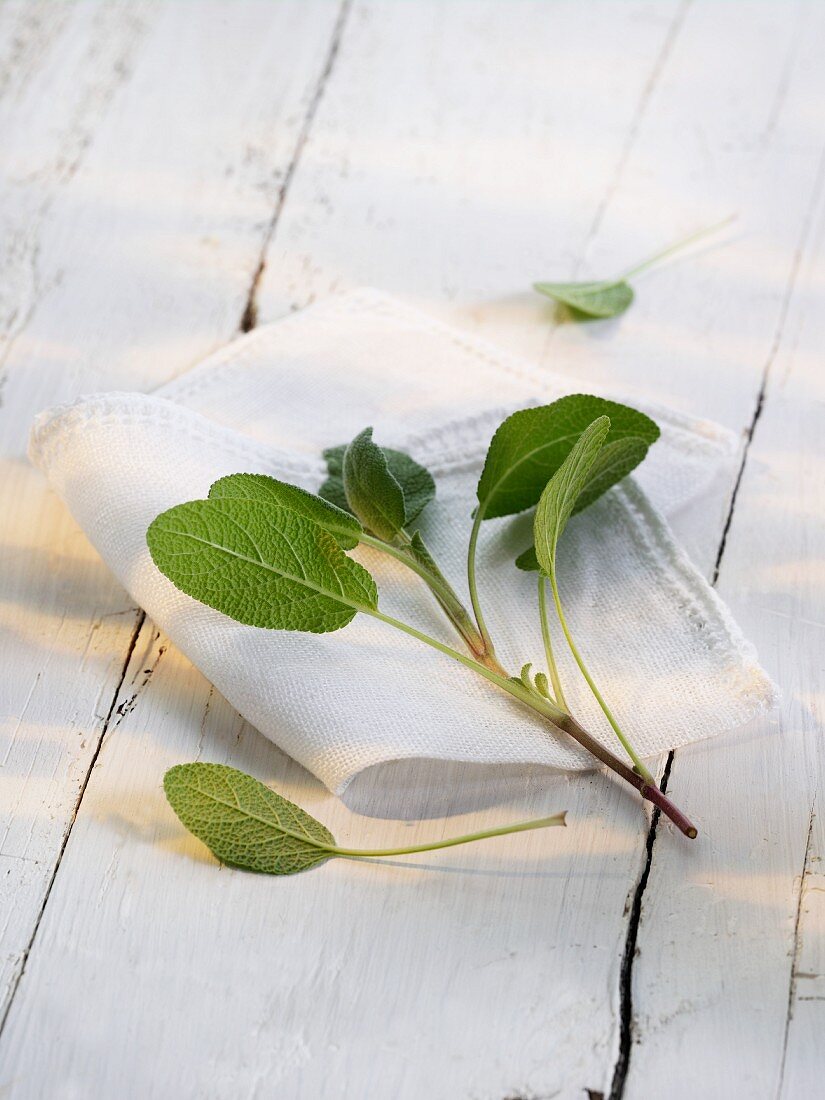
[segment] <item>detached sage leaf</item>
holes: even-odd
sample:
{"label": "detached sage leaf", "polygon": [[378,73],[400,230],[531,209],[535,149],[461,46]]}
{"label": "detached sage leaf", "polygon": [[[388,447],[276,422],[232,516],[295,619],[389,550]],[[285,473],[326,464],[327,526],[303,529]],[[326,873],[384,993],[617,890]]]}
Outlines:
{"label": "detached sage leaf", "polygon": [[254,778],[228,766],[208,763],[193,763],[172,767],[164,776],[164,789],[171,806],[185,827],[203,842],[221,862],[247,870],[277,875],[291,874],[305,870],[333,856],[361,859],[431,851],[504,835],[565,825],[565,813],[558,814],[423,844],[391,849],[348,849],[337,846],[333,835],[316,819]]}
{"label": "detached sage leaf", "polygon": [[537,559],[542,571],[552,578],[555,573],[555,560],[558,541],[574,510],[577,500],[587,484],[589,474],[597,460],[612,423],[606,415],[595,420],[584,430],[568,456],[546,486],[539,501],[534,524],[534,541]]}
{"label": "detached sage leaf", "polygon": [[634,290],[625,280],[613,281],[605,280],[592,282],[542,282],[534,284],[534,289],[540,293],[573,310],[584,317],[596,319],[607,319],[620,315],[630,306],[634,298]]}
{"label": "detached sage leaf", "polygon": [[[590,395],[577,394],[562,398],[546,406],[518,411],[504,421],[493,436],[477,489],[480,510],[484,519],[514,514],[532,507],[537,503],[548,481],[561,466],[584,429],[598,416],[609,416],[611,426],[611,443],[626,439],[634,440],[638,444],[633,451],[639,462],[660,433],[658,427],[648,416],[625,405]],[[606,468],[598,483],[598,493],[587,498],[588,504],[632,469],[617,463]],[[630,454],[629,450],[625,455],[625,465]]]}
{"label": "detached sage leaf", "polygon": [[404,496],[400,485],[390,472],[386,458],[381,450],[372,440],[372,428],[367,428],[348,445],[343,458],[343,481],[347,500],[352,511],[361,521],[367,530],[388,542],[393,541],[405,524]]}
{"label": "detached sage leaf", "polygon": [[244,624],[268,628],[323,633],[346,627],[358,611],[373,611],[377,604],[377,590],[370,573],[343,553],[332,534],[289,508],[256,500],[227,498],[195,501],[179,505],[159,515],[148,528],[147,541],[155,565],[184,593]]}
{"label": "detached sage leaf", "polygon": [[340,547],[345,550],[354,548],[358,543],[362,529],[360,523],[352,514],[337,507],[333,504],[298,487],[266,475],[241,473],[224,477],[215,482],[209,490],[209,499],[243,499],[282,506],[306,517],[334,535]]}
{"label": "detached sage leaf", "polygon": [[[435,495],[435,483],[429,471],[404,452],[382,446],[381,451],[386,461],[389,472],[401,488],[404,502],[404,526],[411,524]],[[329,476],[319,490],[319,496],[345,510],[351,511],[346,496],[343,479],[343,460],[347,445],[342,445],[324,450]]]}
{"label": "detached sage leaf", "polygon": [[563,282],[541,282],[533,284],[535,290],[568,307],[577,315],[584,319],[604,319],[618,316],[628,308],[634,299],[634,292],[628,280],[691,243],[719,230],[735,219],[735,214],[716,224],[697,231],[649,257],[611,280]]}
{"label": "detached sage leaf", "polygon": [[167,771],[164,778],[164,790],[173,809],[186,828],[205,844],[221,862],[252,871],[278,875],[292,874],[316,865],[334,855],[335,839],[328,829],[313,817],[254,778],[228,766],[208,763],[190,763],[176,766]]}

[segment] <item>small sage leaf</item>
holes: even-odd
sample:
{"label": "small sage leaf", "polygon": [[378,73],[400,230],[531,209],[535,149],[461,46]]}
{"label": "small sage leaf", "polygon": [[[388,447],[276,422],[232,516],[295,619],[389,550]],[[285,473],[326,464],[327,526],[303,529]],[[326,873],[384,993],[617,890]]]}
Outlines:
{"label": "small sage leaf", "polygon": [[366,428],[348,445],[343,458],[343,481],[346,497],[351,510],[361,521],[367,530],[385,541],[393,541],[404,526],[406,520],[402,487],[390,472],[386,458],[381,449],[372,441],[372,428]]}
{"label": "small sage leaf", "polygon": [[672,244],[610,280],[566,282],[542,282],[534,284],[534,289],[572,310],[573,314],[583,319],[601,319],[614,317],[624,312],[634,300],[634,292],[628,280],[690,244],[721,229],[735,219],[733,215],[714,225],[703,228]]}
{"label": "small sage leaf", "polygon": [[300,872],[334,856],[368,858],[425,852],[509,834],[565,825],[565,813],[497,827],[479,832],[401,848],[379,849],[350,849],[339,847],[330,831],[313,817],[254,778],[228,766],[208,763],[193,763],[171,767],[164,777],[164,789],[171,806],[186,828],[206,844],[216,857],[225,864],[257,872],[280,875]]}
{"label": "small sage leaf", "polygon": [[607,281],[589,282],[542,282],[534,284],[534,290],[571,309],[583,317],[593,319],[608,319],[619,315],[629,308],[634,298],[634,290],[625,280]]}
{"label": "small sage leaf", "polygon": [[552,578],[555,571],[555,559],[558,542],[570,517],[573,513],[577,499],[587,483],[588,474],[597,460],[611,426],[608,416],[601,416],[595,420],[584,430],[568,456],[548,483],[540,498],[534,522],[534,543],[538,562],[543,572]]}
{"label": "small sage leaf", "polygon": [[438,567],[436,563],[418,531],[415,531],[410,541],[410,550],[418,563],[435,575],[439,575]]}
{"label": "small sage leaf", "polygon": [[337,446],[328,448],[323,451],[323,456],[327,464],[328,474],[332,477],[343,478],[343,460],[347,445],[343,444]]}
{"label": "small sage leaf", "polygon": [[550,698],[549,682],[546,674],[542,672],[538,672],[535,676],[535,685],[540,694],[546,698]]}
{"label": "small sage leaf", "polygon": [[[644,458],[648,448],[646,443],[639,439],[625,438],[606,443],[588,472],[584,483],[574,505],[572,514],[576,514],[591,504],[607,490],[633,470]],[[518,568],[525,571],[538,571],[539,565],[535,550],[532,545],[517,557],[515,564]]]}
{"label": "small sage leaf", "polygon": [[[408,526],[416,519],[424,508],[435,497],[435,483],[429,471],[404,452],[382,446],[381,451],[386,461],[389,472],[401,488],[404,504],[404,525]],[[351,511],[346,495],[343,478],[343,460],[347,447],[343,445],[327,449],[324,453],[329,475],[319,490],[319,496],[347,511]]]}
{"label": "small sage leaf", "polygon": [[[493,436],[478,485],[477,496],[485,519],[514,514],[534,507],[548,481],[559,468],[586,427],[599,416],[609,416],[611,425],[611,442],[623,439],[637,440],[640,446],[635,452],[641,458],[660,433],[654,421],[639,411],[622,404],[591,395],[576,394],[562,398],[549,405],[517,411],[504,421]],[[599,494],[620,478],[609,481],[606,473],[598,482]],[[619,464],[610,469],[619,476]],[[590,504],[596,497],[591,494],[586,501]]]}
{"label": "small sage leaf", "polygon": [[376,609],[377,590],[370,573],[343,553],[333,536],[312,521],[288,508],[256,500],[227,498],[188,502],[169,509],[151,522],[146,539],[155,564],[182,592],[244,624],[268,628],[323,633],[345,627],[358,612]]}
{"label": "small sage leaf", "polygon": [[405,525],[411,524],[435,496],[435,482],[429,471],[405,453],[388,448],[382,449],[387,461],[389,471],[401,487],[404,500]]}
{"label": "small sage leaf", "polygon": [[538,571],[540,568],[534,545],[531,545],[516,558],[515,565],[521,570],[528,572]]}
{"label": "small sage leaf", "polygon": [[248,870],[277,875],[292,874],[309,868],[335,855],[335,839],[328,829],[313,817],[254,778],[228,766],[208,763],[192,763],[174,766],[165,773],[164,789],[169,802],[184,826],[207,846],[221,862]]}
{"label": "small sage leaf", "polygon": [[213,484],[209,492],[209,499],[243,499],[282,506],[306,517],[334,535],[340,547],[345,550],[354,548],[358,543],[362,529],[360,523],[352,514],[337,507],[333,504],[298,487],[266,475],[241,473],[223,477]]}
{"label": "small sage leaf", "polygon": [[327,464],[328,476],[318,490],[318,495],[337,507],[351,514],[351,510],[345,494],[343,479],[343,456],[346,450],[346,444],[324,450],[323,456]]}

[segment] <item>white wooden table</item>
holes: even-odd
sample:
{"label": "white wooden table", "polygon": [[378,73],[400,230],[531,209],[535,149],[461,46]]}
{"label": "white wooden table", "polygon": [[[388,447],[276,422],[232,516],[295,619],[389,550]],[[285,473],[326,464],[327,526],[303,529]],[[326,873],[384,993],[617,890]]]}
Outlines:
{"label": "white wooden table", "polygon": [[[0,1096],[18,1098],[247,1098],[489,1100],[565,1097],[775,1100],[822,1095],[825,1076],[825,832],[818,809],[825,642],[825,159],[825,3],[697,0],[482,0],[56,3],[20,1],[0,8],[2,438],[0,855]],[[783,709],[738,734],[681,750],[668,760],[670,790],[703,830],[695,845],[683,841],[600,774],[554,779],[514,800],[412,823],[357,815],[243,722],[131,604],[25,455],[27,428],[37,409],[95,389],[152,389],[246,329],[344,287],[373,284],[562,372],[718,420],[743,434],[741,473],[724,511],[709,509],[692,549],[785,691]],[[234,762],[296,798],[352,844],[420,839],[568,807],[571,828],[377,865],[336,862],[294,879],[274,880],[221,869],[172,817],[159,785],[166,766],[196,757]],[[608,273],[733,210],[740,219],[725,248],[712,243],[640,281],[638,301],[619,323],[562,326],[529,287],[534,278]]]}

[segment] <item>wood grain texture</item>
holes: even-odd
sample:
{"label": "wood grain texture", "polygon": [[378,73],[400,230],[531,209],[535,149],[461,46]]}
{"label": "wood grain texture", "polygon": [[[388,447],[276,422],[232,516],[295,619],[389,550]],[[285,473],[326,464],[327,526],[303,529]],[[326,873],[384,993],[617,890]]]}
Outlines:
{"label": "wood grain texture", "polygon": [[825,603],[823,595],[822,406],[825,390],[821,368],[823,337],[822,298],[825,282],[825,172],[820,172],[815,201],[800,238],[798,270],[780,341],[766,365],[766,383],[721,565],[718,587],[785,693],[781,712],[711,746],[692,746],[677,753],[669,790],[697,810],[706,835],[682,868],[656,843],[639,935],[640,956],[635,968],[636,1039],[626,1097],[648,1097],[651,1075],[677,1059],[681,1073],[667,1087],[672,1097],[800,1097],[820,1092],[824,1061],[818,1038],[825,1024],[820,794],[823,780],[822,637]]}
{"label": "wood grain texture", "polygon": [[[14,529],[19,575],[3,614],[32,636],[9,700],[14,770],[0,778],[32,815],[9,814],[14,848],[0,843],[1,900],[17,898],[0,941],[13,981],[108,711],[111,715],[0,1043],[0,1086],[14,1095],[466,1098],[624,1096],[814,1095],[824,1064],[813,1043],[822,1023],[821,830],[815,812],[820,681],[817,540],[821,523],[816,348],[822,344],[820,192],[823,13],[812,4],[429,2],[358,2],[339,24],[337,5],[277,6],[289,26],[275,26],[261,5],[210,6],[204,26],[192,28],[177,5],[128,5],[130,20],[105,22],[106,49],[94,49],[93,7],[15,8],[19,91],[0,101],[12,130],[42,116],[42,199],[12,185],[4,214],[20,238],[10,295],[0,299],[9,339],[5,424],[14,456],[34,408],[90,386],[143,388],[168,377],[229,336],[243,314],[265,321],[341,287],[371,282],[586,382],[624,387],[747,430],[761,410],[721,560],[720,587],[788,693],[787,712],[735,737],[677,753],[670,780],[676,799],[699,818],[704,838],[692,849],[662,827],[649,842],[644,812],[599,775],[480,787],[471,770],[439,775],[415,799],[420,821],[395,820],[380,791],[367,789],[355,813],[245,725],[147,621],[141,627],[76,530],[17,459],[14,491],[32,502],[29,518]],[[229,762],[277,785],[350,843],[399,844],[568,808],[572,827],[377,865],[340,863],[282,882],[220,869],[171,817],[159,785],[165,766],[193,758]],[[606,273],[733,209],[741,215],[729,248],[708,247],[640,282],[638,302],[620,323],[574,327],[527,289],[532,279]],[[72,115],[78,68],[93,91],[63,146],[81,153],[68,178],[49,182],[61,155],[39,100],[44,81],[55,84]],[[713,574],[731,486],[677,525],[709,576]],[[67,713],[93,744],[66,750]],[[55,653],[54,621],[76,602],[76,612]],[[723,808],[733,787],[749,795],[744,811]],[[43,587],[55,547],[67,557]],[[255,310],[246,311],[245,290],[256,280]],[[63,61],[36,68],[50,49]],[[47,592],[42,620],[31,612]]]}
{"label": "wood grain texture", "polygon": [[0,102],[4,154],[0,193],[2,248],[0,303],[2,472],[0,507],[4,516],[2,555],[3,682],[0,769],[0,1018],[20,973],[57,860],[116,694],[137,622],[137,613],[43,481],[24,461],[25,439],[37,409],[100,388],[146,388],[164,379],[236,333],[282,181],[295,153],[335,33],[337,6],[321,4],[238,5],[232,20],[225,5],[201,5],[195,22],[182,6],[149,4],[5,5],[0,16],[0,36],[5,52]]}

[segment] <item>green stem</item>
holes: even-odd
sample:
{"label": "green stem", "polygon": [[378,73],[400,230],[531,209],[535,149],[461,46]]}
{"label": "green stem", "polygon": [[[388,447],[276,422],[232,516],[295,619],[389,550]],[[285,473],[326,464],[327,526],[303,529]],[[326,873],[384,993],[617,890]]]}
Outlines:
{"label": "green stem", "polygon": [[550,582],[558,618],[571,652],[595,698],[638,772],[646,782],[655,785],[655,779],[646,767],[625,735],[593,680],[571,635],[561,603],[554,569],[550,574]]}
{"label": "green stem", "polygon": [[429,570],[436,583],[431,587],[439,603],[446,614],[474,654],[479,660],[505,675],[506,674],[496,659],[491,642],[481,635],[474,620],[441,570],[419,532],[417,536],[418,546],[403,529],[398,536],[411,559]]}
{"label": "green stem", "polygon": [[643,271],[696,241],[714,233],[730,224],[736,219],[737,215],[734,214],[711,226],[700,229],[672,244],[626,271],[615,280],[616,283],[622,282]]}
{"label": "green stem", "polygon": [[442,585],[439,579],[416,559],[403,550],[363,531],[357,534],[359,542],[386,553],[405,565],[417,574],[436,593],[440,592]]}
{"label": "green stem", "polygon": [[480,503],[477,507],[471,532],[468,547],[467,572],[469,589],[472,607],[479,630],[487,646],[492,652],[492,641],[484,619],[478,594],[476,578],[476,560],[477,544],[485,510],[485,505]]}
{"label": "green stem", "polygon": [[363,531],[358,537],[362,543],[388,554],[417,574],[430,589],[447,617],[475,656],[494,670],[506,676],[506,672],[498,662],[490,644],[482,637],[469,613],[425,547],[425,551],[431,563],[429,567],[416,557],[412,549],[412,541],[405,531],[401,533],[402,547],[395,546]]}
{"label": "green stem", "polygon": [[638,774],[595,739],[568,714],[563,711],[553,702],[533,694],[518,680],[510,678],[455,650],[411,626],[381,612],[377,609],[358,605],[358,610],[394,627],[454,660],[485,678],[546,719],[555,732],[568,734],[595,757],[636,789],[643,798],[655,804],[687,837],[696,838],[697,831],[690,821],[670,801],[659,789],[650,773]]}
{"label": "green stem", "polygon": [[539,571],[538,588],[538,596],[542,635],[548,669],[556,700],[563,709],[568,710],[553,652],[547,612],[546,589],[546,581],[543,573]]}
{"label": "green stem", "polygon": [[[443,643],[410,625],[403,622],[376,609],[360,607],[359,610],[401,631],[433,648],[487,679],[517,698],[523,699],[522,694],[514,689],[515,685],[510,680],[503,668],[493,668],[477,659],[466,655]],[[556,709],[560,715],[564,713],[557,708]]]}
{"label": "green stem", "polygon": [[435,850],[464,844],[484,839],[548,827],[565,825],[565,812],[551,816],[499,827],[426,844],[390,849],[347,849],[334,846],[321,846],[337,855],[354,858],[363,858],[386,857],[410,854]]}

